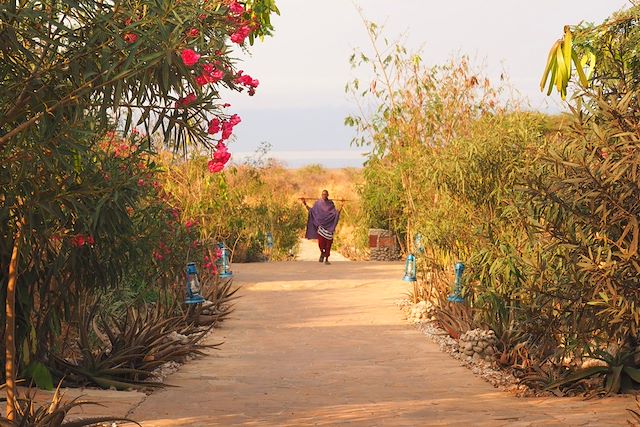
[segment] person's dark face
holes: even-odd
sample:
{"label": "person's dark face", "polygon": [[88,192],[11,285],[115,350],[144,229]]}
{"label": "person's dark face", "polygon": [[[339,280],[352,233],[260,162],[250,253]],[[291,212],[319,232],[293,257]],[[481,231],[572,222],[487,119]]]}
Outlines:
{"label": "person's dark face", "polygon": [[323,191],[321,196],[323,200],[327,200],[329,196],[329,193],[327,191]]}

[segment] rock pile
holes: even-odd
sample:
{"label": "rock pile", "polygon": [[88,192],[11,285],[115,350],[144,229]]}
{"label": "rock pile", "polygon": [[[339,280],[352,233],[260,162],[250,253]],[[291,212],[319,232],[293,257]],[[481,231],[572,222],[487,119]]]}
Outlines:
{"label": "rock pile", "polygon": [[434,305],[430,302],[424,301],[420,301],[420,302],[410,307],[407,312],[407,320],[412,323],[417,323],[424,320],[435,320],[435,309]]}
{"label": "rock pile", "polygon": [[459,341],[459,350],[465,355],[474,359],[493,360],[496,352],[496,345],[498,341],[494,331],[490,330],[474,329],[461,334]]}
{"label": "rock pile", "polygon": [[215,303],[208,300],[205,300],[202,304],[202,309],[201,314],[206,315],[213,315],[217,314],[217,309],[216,311]]}
{"label": "rock pile", "polygon": [[389,247],[374,247],[370,249],[370,261],[396,261],[401,259],[401,254],[397,248]]}

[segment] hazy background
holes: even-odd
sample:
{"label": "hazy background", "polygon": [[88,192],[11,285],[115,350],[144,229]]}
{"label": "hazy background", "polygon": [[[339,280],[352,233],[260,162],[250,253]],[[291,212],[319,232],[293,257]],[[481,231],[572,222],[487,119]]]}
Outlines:
{"label": "hazy background", "polygon": [[[349,0],[277,0],[281,15],[273,17],[275,35],[251,46],[251,56],[238,52],[243,62],[240,68],[261,82],[254,98],[243,94],[226,94],[234,112],[242,116],[242,123],[236,127],[236,139],[230,146],[235,162],[254,152],[261,142],[268,142],[272,148],[269,156],[282,160],[292,167],[318,163],[327,167],[361,166],[363,149],[349,146],[354,132],[343,125],[344,117],[353,111],[354,105],[344,92],[345,83],[357,76],[347,61],[355,47],[369,52],[370,45],[365,28],[353,2]],[[517,0],[450,1],[410,0],[360,0],[358,4],[366,18],[384,26],[384,33],[390,40],[401,38],[410,50],[422,48],[422,57],[425,63],[431,65],[444,62],[454,56],[467,53],[475,64],[484,65],[488,75],[494,79],[504,72],[509,76],[512,86],[528,99],[532,109],[556,113],[563,108],[558,95],[546,97],[539,90],[538,86],[549,48],[561,35],[564,24],[578,24],[581,20],[599,23],[615,11],[627,6],[627,0],[566,0],[562,2],[543,0],[533,2]]]}

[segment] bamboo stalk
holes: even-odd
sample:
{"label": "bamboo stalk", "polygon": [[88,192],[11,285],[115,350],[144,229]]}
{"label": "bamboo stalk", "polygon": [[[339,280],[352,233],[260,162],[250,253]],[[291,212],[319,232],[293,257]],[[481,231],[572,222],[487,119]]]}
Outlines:
{"label": "bamboo stalk", "polygon": [[15,421],[16,409],[15,358],[15,299],[17,276],[17,270],[20,246],[21,241],[22,221],[18,221],[15,234],[12,253],[9,266],[6,299],[6,306],[5,310],[6,314],[5,327],[5,361],[6,395],[7,399],[6,406],[6,418],[10,421]]}

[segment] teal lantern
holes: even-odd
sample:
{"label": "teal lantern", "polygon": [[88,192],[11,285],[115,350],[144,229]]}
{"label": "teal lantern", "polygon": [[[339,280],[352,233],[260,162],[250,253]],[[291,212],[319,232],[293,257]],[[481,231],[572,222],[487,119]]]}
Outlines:
{"label": "teal lantern", "polygon": [[417,233],[414,238],[414,245],[415,249],[418,253],[423,254],[425,251],[424,244],[422,240],[423,238],[421,234]]}
{"label": "teal lantern", "polygon": [[406,260],[405,267],[405,272],[404,276],[402,280],[406,282],[417,282],[416,273],[416,259],[413,254],[409,254]]}
{"label": "teal lantern", "polygon": [[227,247],[222,242],[217,244],[220,250],[221,254],[219,261],[219,267],[220,265],[219,274],[219,278],[228,278],[232,277],[233,273],[230,269],[229,260],[229,251]]}
{"label": "teal lantern", "polygon": [[462,296],[462,291],[461,278],[465,267],[462,262],[457,262],[454,267],[455,278],[455,282],[453,292],[453,294],[448,297],[448,301],[456,303],[463,303],[464,299]]}
{"label": "teal lantern", "polygon": [[201,296],[201,289],[197,271],[195,263],[191,262],[187,264],[186,273],[187,277],[186,284],[186,295],[185,304],[200,304],[206,300]]}

